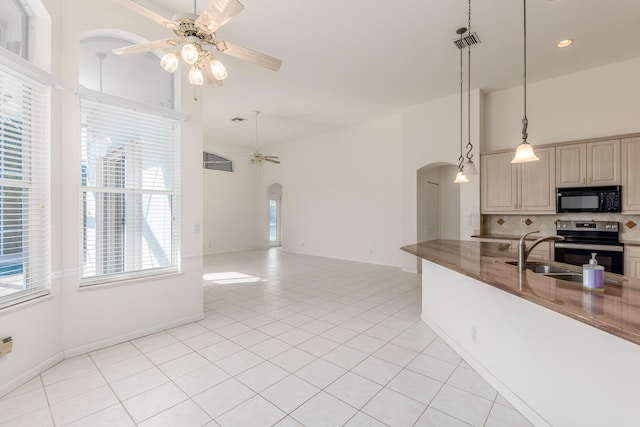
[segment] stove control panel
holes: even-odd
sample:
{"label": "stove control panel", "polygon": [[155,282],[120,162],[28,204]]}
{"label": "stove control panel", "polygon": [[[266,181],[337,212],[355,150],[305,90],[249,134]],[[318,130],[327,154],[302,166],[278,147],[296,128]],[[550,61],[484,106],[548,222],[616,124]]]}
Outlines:
{"label": "stove control panel", "polygon": [[596,232],[610,232],[617,233],[619,228],[619,222],[599,221],[568,221],[560,220],[556,222],[556,229],[565,231],[580,231],[587,232],[591,231]]}

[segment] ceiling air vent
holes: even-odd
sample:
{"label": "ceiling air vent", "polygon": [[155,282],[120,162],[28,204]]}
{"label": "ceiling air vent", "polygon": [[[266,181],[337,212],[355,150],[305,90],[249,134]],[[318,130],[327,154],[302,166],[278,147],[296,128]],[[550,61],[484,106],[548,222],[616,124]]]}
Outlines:
{"label": "ceiling air vent", "polygon": [[463,39],[457,38],[452,41],[458,49],[463,49],[467,47],[476,45],[480,43],[480,40],[476,32],[467,33],[467,34],[461,38]]}

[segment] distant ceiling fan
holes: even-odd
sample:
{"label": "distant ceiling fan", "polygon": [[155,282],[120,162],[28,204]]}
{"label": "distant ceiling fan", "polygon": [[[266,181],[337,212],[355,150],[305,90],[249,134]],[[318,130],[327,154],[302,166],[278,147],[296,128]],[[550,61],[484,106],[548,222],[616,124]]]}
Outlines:
{"label": "distant ceiling fan", "polygon": [[279,157],[277,156],[265,155],[260,152],[258,146],[258,119],[259,111],[255,111],[255,152],[251,153],[249,159],[249,164],[257,166],[263,166],[264,162],[270,162],[276,164],[280,164]]}
{"label": "distant ceiling fan", "polygon": [[215,32],[233,17],[245,8],[238,0],[212,0],[201,15],[196,15],[196,0],[194,0],[194,13],[181,13],[176,15],[170,20],[150,10],[131,0],[111,0],[121,5],[163,25],[174,32],[177,37],[163,39],[124,47],[112,50],[115,54],[126,56],[138,54],[160,49],[176,48],[177,49],[164,55],[160,64],[166,71],[172,73],[177,69],[181,59],[190,66],[189,79],[190,83],[196,85],[208,84],[220,86],[227,75],[226,68],[215,56],[204,48],[212,46],[219,52],[254,63],[277,72],[282,64],[280,60],[256,51],[235,45],[226,41],[217,39]]}

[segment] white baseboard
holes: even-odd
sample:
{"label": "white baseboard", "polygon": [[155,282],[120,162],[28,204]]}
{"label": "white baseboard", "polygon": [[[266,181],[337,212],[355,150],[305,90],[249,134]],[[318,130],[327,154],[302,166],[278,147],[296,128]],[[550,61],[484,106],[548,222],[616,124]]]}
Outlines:
{"label": "white baseboard", "polygon": [[164,330],[174,328],[189,323],[201,320],[205,317],[204,313],[200,313],[186,318],[176,320],[162,324],[157,325],[147,328],[130,332],[122,335],[98,341],[73,348],[64,350],[63,355],[65,359],[121,343],[144,336],[163,331]]}
{"label": "white baseboard", "polygon": [[452,348],[485,380],[497,391],[517,410],[535,426],[550,426],[547,422],[525,402],[514,393],[479,362],[466,351],[454,340],[422,313],[420,318],[432,329]]}
{"label": "white baseboard", "polygon": [[26,383],[46,370],[60,362],[64,359],[64,354],[60,352],[51,357],[13,379],[4,384],[0,385],[0,397],[7,394]]}

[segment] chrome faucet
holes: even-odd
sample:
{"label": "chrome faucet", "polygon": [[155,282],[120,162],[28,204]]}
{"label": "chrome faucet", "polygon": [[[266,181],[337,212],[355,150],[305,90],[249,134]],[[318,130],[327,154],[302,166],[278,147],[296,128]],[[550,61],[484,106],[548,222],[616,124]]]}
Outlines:
{"label": "chrome faucet", "polygon": [[531,251],[539,244],[545,241],[549,241],[553,240],[558,241],[564,240],[563,236],[554,235],[550,236],[544,236],[536,240],[527,247],[525,242],[525,238],[530,235],[535,233],[539,233],[539,231],[534,231],[524,235],[519,241],[518,248],[518,270],[525,270],[528,257]]}

